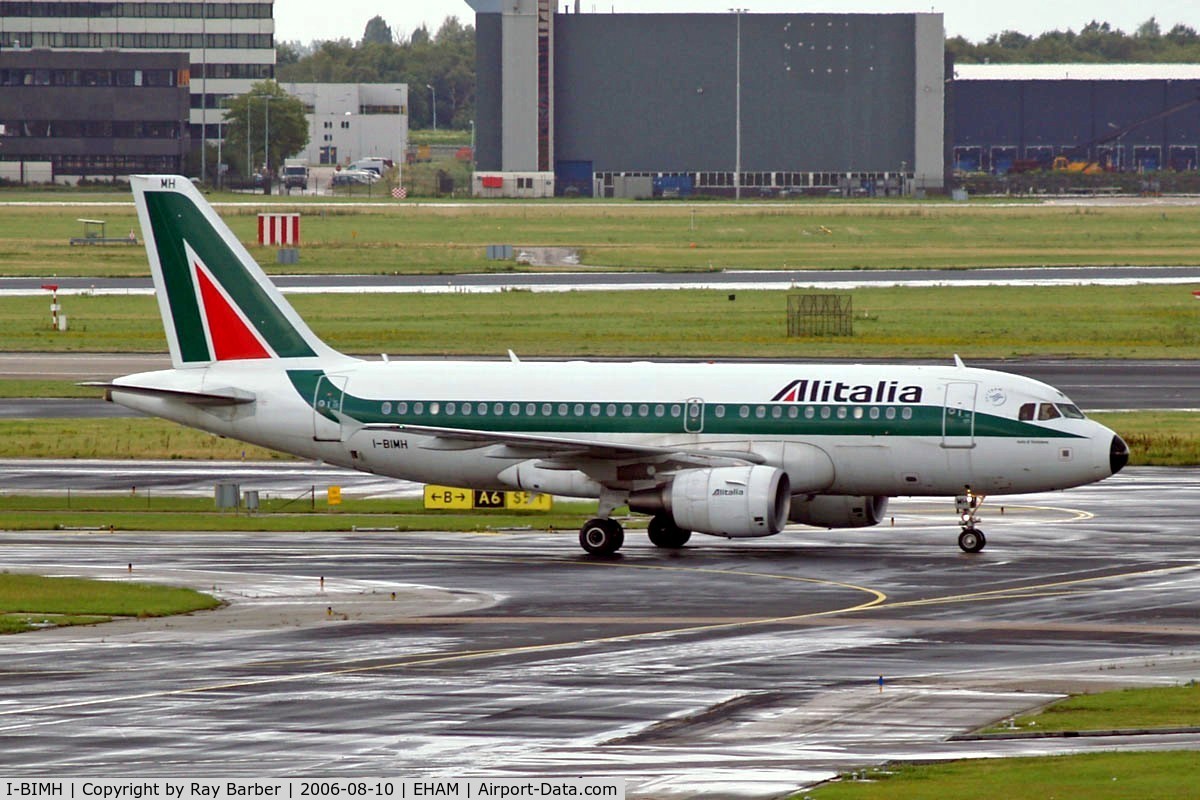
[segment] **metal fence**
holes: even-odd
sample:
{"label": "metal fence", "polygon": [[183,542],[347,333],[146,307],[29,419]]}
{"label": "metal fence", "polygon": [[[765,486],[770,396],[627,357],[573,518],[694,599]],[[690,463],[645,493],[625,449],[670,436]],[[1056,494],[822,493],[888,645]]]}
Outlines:
{"label": "metal fence", "polygon": [[852,297],[848,295],[816,294],[789,294],[788,299],[788,308],[787,321],[789,337],[846,336],[853,336],[853,322]]}

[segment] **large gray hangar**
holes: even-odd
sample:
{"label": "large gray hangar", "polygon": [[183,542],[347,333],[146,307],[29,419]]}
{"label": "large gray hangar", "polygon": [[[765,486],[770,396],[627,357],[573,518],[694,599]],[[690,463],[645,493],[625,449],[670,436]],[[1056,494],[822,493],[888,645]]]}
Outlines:
{"label": "large gray hangar", "polygon": [[539,195],[551,192],[612,195],[632,186],[635,194],[652,185],[657,192],[755,195],[843,188],[942,188],[944,181],[944,34],[941,14],[558,14],[549,0],[467,0],[477,12],[477,194]]}

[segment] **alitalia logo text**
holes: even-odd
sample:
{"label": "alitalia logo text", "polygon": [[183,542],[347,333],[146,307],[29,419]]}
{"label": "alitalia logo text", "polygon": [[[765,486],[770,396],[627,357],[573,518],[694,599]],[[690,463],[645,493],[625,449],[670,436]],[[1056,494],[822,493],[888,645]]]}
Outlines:
{"label": "alitalia logo text", "polygon": [[745,494],[745,490],[738,488],[732,488],[734,489],[726,488],[725,489],[719,488],[714,490],[712,496],[741,496]]}
{"label": "alitalia logo text", "polygon": [[838,402],[861,403],[920,403],[923,395],[922,387],[914,385],[901,385],[896,381],[881,380],[873,384],[850,384],[839,381],[798,379],[790,382],[772,398],[772,402],[797,402],[820,403]]}

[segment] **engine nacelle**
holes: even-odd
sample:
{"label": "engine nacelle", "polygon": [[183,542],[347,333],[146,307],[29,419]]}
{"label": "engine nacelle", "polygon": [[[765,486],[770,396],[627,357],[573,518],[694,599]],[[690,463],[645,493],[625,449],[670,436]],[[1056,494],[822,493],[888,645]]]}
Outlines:
{"label": "engine nacelle", "polygon": [[802,499],[793,498],[789,515],[789,520],[812,526],[828,528],[850,528],[874,526],[881,521],[886,512],[889,497],[882,496],[818,495],[809,499]]}
{"label": "engine nacelle", "polygon": [[630,509],[645,513],[668,512],[676,525],[685,530],[734,538],[769,536],[778,533],[786,525],[791,497],[789,480],[786,472],[773,467],[757,465],[753,466],[685,470],[677,474],[669,485],[653,492],[636,494],[630,497]]}

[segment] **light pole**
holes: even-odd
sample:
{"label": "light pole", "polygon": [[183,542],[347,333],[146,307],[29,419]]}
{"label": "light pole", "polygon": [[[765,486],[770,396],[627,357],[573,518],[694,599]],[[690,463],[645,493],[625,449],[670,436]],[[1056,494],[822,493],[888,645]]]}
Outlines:
{"label": "light pole", "polygon": [[742,136],[741,121],[741,16],[747,10],[743,8],[732,8],[729,10],[737,15],[736,19],[735,72],[736,89],[735,96],[735,173],[734,178],[735,200],[740,200],[741,192],[741,140]]}
{"label": "light pole", "polygon": [[252,167],[251,139],[250,135],[251,131],[250,125],[252,119],[251,115],[253,95],[246,94],[246,129],[245,133],[246,143],[246,151],[245,174],[242,176],[244,181],[249,181],[252,187],[251,171]]}
{"label": "light pole", "polygon": [[264,167],[268,177],[270,173],[269,148],[269,108],[270,96],[263,96],[264,104]]}
{"label": "light pole", "polygon": [[425,86],[432,92],[432,119],[433,129],[436,133],[437,127],[436,91],[430,83]]}

